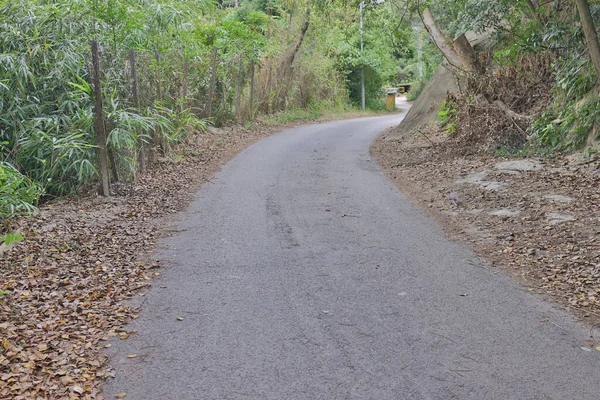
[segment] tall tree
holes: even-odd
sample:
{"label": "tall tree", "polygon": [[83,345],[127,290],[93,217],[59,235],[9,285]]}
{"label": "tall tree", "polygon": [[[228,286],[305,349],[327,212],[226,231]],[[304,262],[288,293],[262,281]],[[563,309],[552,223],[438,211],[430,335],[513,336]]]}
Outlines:
{"label": "tall tree", "polygon": [[588,48],[595,72],[597,80],[597,85],[600,81],[600,45],[596,28],[591,14],[588,0],[575,0],[580,17]]}

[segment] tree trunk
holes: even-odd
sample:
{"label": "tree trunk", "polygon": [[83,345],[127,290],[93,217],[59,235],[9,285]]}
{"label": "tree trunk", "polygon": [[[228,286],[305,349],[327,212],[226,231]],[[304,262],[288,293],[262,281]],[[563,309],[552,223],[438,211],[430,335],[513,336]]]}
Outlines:
{"label": "tree trunk", "polygon": [[209,96],[207,104],[207,117],[210,118],[212,114],[212,109],[213,97],[215,96],[215,92],[217,75],[217,71],[218,51],[216,45],[213,49],[213,53],[211,69],[211,77],[209,91]]}
{"label": "tree trunk", "polygon": [[531,0],[527,0],[527,4],[533,18],[539,20],[539,15],[536,4]]}
{"label": "tree trunk", "polygon": [[239,56],[238,65],[237,79],[236,86],[236,91],[235,110],[235,114],[238,120],[238,122],[241,118],[241,89],[242,77],[242,73],[243,61],[241,53]]}
{"label": "tree trunk", "polygon": [[561,6],[561,0],[554,0],[554,4],[553,9],[554,13],[556,13],[560,12],[562,7]]}
{"label": "tree trunk", "polygon": [[110,188],[108,164],[108,160],[106,148],[107,135],[104,117],[102,90],[100,80],[100,66],[98,44],[94,39],[91,43],[92,55],[93,82],[94,100],[94,123],[98,161],[102,186],[102,190],[101,194],[106,197],[110,196]]}
{"label": "tree trunk", "polygon": [[588,0],[576,0],[576,2],[589,51],[591,59],[593,63],[596,75],[597,85],[600,80],[600,43],[598,39],[597,31],[592,18],[589,5]]}
{"label": "tree trunk", "polygon": [[[130,49],[129,55],[129,59],[131,71],[131,80],[132,100],[135,111],[139,111],[140,104],[138,86],[137,73],[135,57],[135,51]],[[138,144],[139,150],[138,157],[138,171],[143,172],[146,168],[146,164],[145,145],[143,139],[140,137],[138,137]]]}
{"label": "tree trunk", "polygon": [[454,40],[453,45],[454,49],[458,55],[461,61],[462,65],[464,69],[470,72],[481,72],[477,61],[477,57],[475,51],[466,37],[464,33]]}
{"label": "tree trunk", "polygon": [[108,155],[110,166],[110,171],[112,171],[112,176],[113,182],[119,182],[120,178],[119,177],[117,163],[116,161],[115,150],[110,148],[108,150]]}
{"label": "tree trunk", "polygon": [[304,40],[307,31],[310,25],[310,8],[307,11],[307,16],[304,24],[301,29],[300,36],[296,44],[286,59],[285,58],[282,74],[282,86],[277,97],[278,105],[281,111],[285,108],[286,100],[292,82],[293,64],[300,48]]}
{"label": "tree trunk", "polygon": [[462,63],[459,56],[452,46],[450,42],[446,38],[438,27],[428,8],[423,11],[423,21],[424,25],[430,36],[436,45],[450,64],[458,68],[462,68]]}

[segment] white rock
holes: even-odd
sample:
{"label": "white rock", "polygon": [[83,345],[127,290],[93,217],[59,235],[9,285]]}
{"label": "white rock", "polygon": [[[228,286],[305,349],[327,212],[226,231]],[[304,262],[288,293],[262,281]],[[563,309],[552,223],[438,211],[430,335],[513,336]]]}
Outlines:
{"label": "white rock", "polygon": [[526,171],[537,170],[542,168],[542,166],[539,162],[530,160],[513,160],[511,161],[500,162],[495,165],[495,168],[501,171]]}

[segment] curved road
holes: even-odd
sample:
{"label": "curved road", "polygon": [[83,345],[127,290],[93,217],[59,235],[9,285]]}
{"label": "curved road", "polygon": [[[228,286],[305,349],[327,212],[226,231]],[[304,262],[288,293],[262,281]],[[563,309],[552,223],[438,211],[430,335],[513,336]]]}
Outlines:
{"label": "curved road", "polygon": [[[600,399],[600,351],[583,351],[590,330],[573,322],[569,316],[476,259],[469,249],[447,240],[438,226],[412,206],[384,175],[369,155],[369,144],[380,131],[399,122],[399,115],[318,124],[291,129],[252,145],[224,167],[215,179],[203,187],[179,222],[181,232],[166,241],[160,255],[169,266],[142,303],[143,311],[131,327],[140,333],[113,345],[113,364],[118,376],[103,387],[107,398],[126,391],[128,399],[308,399]],[[125,357],[132,353],[140,355],[132,360]]]}

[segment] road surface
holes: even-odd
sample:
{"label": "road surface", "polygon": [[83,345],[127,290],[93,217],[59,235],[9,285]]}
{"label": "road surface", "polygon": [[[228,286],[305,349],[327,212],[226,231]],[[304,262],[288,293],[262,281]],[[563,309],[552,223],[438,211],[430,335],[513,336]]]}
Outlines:
{"label": "road surface", "polygon": [[203,187],[181,219],[178,233],[164,242],[160,254],[168,267],[143,299],[141,316],[130,326],[139,333],[113,345],[113,365],[118,375],[103,386],[107,398],[124,391],[129,399],[271,399],[276,400],[311,399],[600,399],[600,352],[583,350],[590,331],[502,273],[481,263],[467,247],[448,241],[436,223],[412,206],[386,177],[369,155],[369,145],[380,131],[399,122],[399,115],[318,124],[291,129],[253,144],[224,167],[214,180]]}

